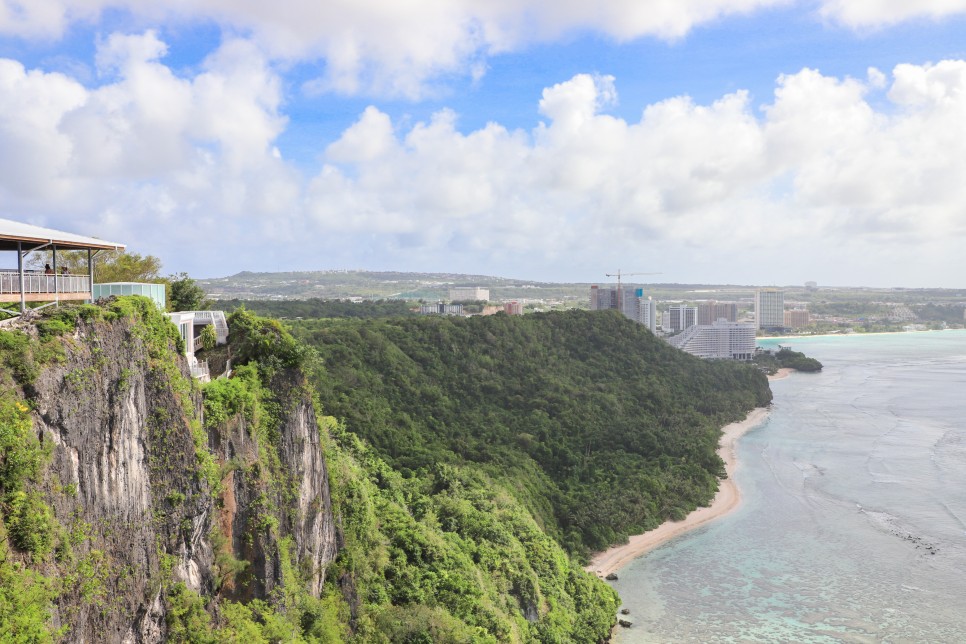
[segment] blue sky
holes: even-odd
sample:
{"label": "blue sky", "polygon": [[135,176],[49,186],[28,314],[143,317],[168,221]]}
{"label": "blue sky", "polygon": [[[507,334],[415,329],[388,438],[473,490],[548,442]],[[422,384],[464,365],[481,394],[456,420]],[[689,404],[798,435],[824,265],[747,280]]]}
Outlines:
{"label": "blue sky", "polygon": [[559,281],[596,281],[615,269],[663,272],[662,281],[788,284],[814,280],[830,285],[963,286],[966,208],[966,0],[929,0],[900,8],[888,0],[688,0],[652,7],[628,0],[595,3],[412,0],[408,3],[284,0],[266,7],[254,0],[182,0],[158,9],[136,0],[0,0],[0,216],[112,239],[161,258],[167,271],[214,277],[245,270],[366,269],[464,272]]}

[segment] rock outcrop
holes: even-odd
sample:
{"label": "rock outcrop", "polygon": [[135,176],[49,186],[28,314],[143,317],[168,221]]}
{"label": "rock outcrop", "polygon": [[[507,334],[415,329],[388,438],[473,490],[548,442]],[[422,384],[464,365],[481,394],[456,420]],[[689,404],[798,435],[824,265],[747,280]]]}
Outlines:
{"label": "rock outcrop", "polygon": [[[61,359],[44,364],[28,387],[16,395],[30,402],[34,432],[51,451],[41,477],[29,485],[40,491],[62,531],[57,551],[32,565],[45,575],[56,576],[68,568],[64,561],[85,562],[77,579],[66,579],[54,602],[53,627],[63,629],[66,642],[161,642],[167,639],[169,612],[165,589],[178,582],[207,598],[273,599],[272,590],[283,583],[283,563],[288,557],[313,596],[320,595],[326,565],[334,559],[339,548],[329,493],[327,472],[311,397],[296,385],[305,377],[295,369],[278,374],[280,415],[269,446],[252,434],[245,419],[236,415],[206,434],[202,426],[202,395],[170,337],[158,339],[136,318],[78,320],[75,329],[57,339],[63,350]],[[239,563],[244,572],[227,577],[218,555]],[[272,459],[261,459],[267,449],[273,452]],[[270,462],[274,477],[262,470]],[[22,328],[36,339],[37,329]]]}

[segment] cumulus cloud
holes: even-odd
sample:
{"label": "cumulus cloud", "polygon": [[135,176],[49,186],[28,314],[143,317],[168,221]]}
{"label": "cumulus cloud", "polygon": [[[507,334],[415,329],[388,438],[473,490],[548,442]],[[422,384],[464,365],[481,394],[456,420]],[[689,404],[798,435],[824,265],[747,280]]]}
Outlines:
{"label": "cumulus cloud", "polygon": [[854,28],[882,27],[917,18],[939,19],[949,16],[966,13],[966,0],[919,0],[912,2],[901,0],[822,0],[820,12],[824,17]]}
{"label": "cumulus cloud", "polygon": [[170,244],[163,252],[177,253],[177,244],[212,236],[246,236],[255,230],[264,239],[273,239],[284,227],[269,222],[299,204],[300,193],[298,173],[280,159],[274,144],[287,122],[279,112],[282,86],[257,49],[245,41],[227,41],[205,61],[202,69],[191,78],[180,78],[162,61],[166,48],[153,31],[138,35],[112,35],[99,45],[97,63],[111,79],[92,90],[61,74],[27,71],[16,61],[0,60],[0,201],[20,217],[29,212],[35,221],[73,229],[83,225],[117,237],[136,236],[154,244],[155,240],[144,232],[162,227]]}
{"label": "cumulus cloud", "polygon": [[319,230],[339,230],[348,225],[425,251],[455,245],[464,251],[493,253],[497,259],[524,251],[546,257],[599,258],[614,254],[653,253],[655,248],[694,249],[735,262],[747,251],[779,262],[791,260],[791,248],[800,249],[799,258],[836,265],[854,260],[851,249],[864,248],[867,261],[878,255],[911,257],[922,245],[960,244],[966,234],[966,188],[960,178],[966,170],[966,90],[966,61],[947,61],[934,65],[896,67],[887,95],[893,106],[887,112],[874,109],[868,95],[881,91],[883,79],[872,73],[869,81],[829,77],[809,69],[779,77],[773,102],[758,113],[741,90],[705,106],[682,96],[647,106],[638,122],[628,122],[601,112],[601,106],[615,99],[613,79],[580,75],[545,90],[539,108],[549,120],[528,131],[511,131],[494,124],[467,134],[457,131],[452,113],[442,112],[431,121],[395,134],[389,116],[372,107],[328,149],[330,164],[310,183],[308,214]]}
{"label": "cumulus cloud", "polygon": [[509,129],[497,123],[463,132],[456,113],[443,109],[424,122],[395,121],[376,106],[368,107],[337,139],[319,147],[323,167],[309,177],[279,154],[279,137],[286,129],[281,81],[259,49],[248,40],[228,39],[192,74],[176,73],[164,63],[166,48],[155,32],[104,37],[97,55],[102,84],[91,89],[62,74],[29,70],[16,61],[0,60],[0,199],[10,211],[39,224],[103,235],[166,258],[170,266],[212,276],[246,268],[381,265],[449,267],[485,272],[526,271],[544,265],[543,277],[633,257],[669,275],[695,264],[718,275],[722,267],[744,266],[760,275],[763,262],[814,265],[810,278],[831,281],[823,272],[887,270],[900,276],[904,265],[957,257],[966,229],[966,61],[950,60],[928,65],[899,65],[888,74],[871,69],[866,79],[835,78],[807,68],[778,78],[773,99],[761,109],[740,89],[705,105],[681,95],[643,106],[638,119],[621,119],[607,112],[618,100],[619,78],[581,73],[533,97],[543,120],[526,129]]}
{"label": "cumulus cloud", "polygon": [[[363,93],[418,98],[433,90],[432,81],[456,74],[479,79],[488,56],[591,31],[620,42],[646,36],[672,40],[686,36],[693,28],[723,17],[751,13],[772,7],[796,4],[796,0],[677,0],[673,2],[642,2],[638,0],[445,0],[411,0],[404,3],[379,0],[286,0],[268,3],[258,0],[169,0],[163,3],[140,0],[0,0],[0,35],[52,39],[60,38],[75,23],[96,23],[107,11],[131,17],[134,24],[176,25],[214,22],[228,32],[253,40],[272,60],[319,61],[321,73],[303,87],[309,92]],[[819,0],[818,12],[827,20],[859,29],[885,26],[916,18],[938,19],[966,12],[966,0]]]}
{"label": "cumulus cloud", "polygon": [[214,21],[227,30],[249,36],[273,59],[323,61],[323,73],[305,87],[310,91],[331,91],[352,94],[363,91],[415,98],[426,92],[426,82],[445,74],[463,74],[476,78],[485,70],[484,59],[491,54],[520,49],[535,42],[547,42],[575,32],[595,31],[621,41],[649,35],[671,40],[683,36],[694,27],[722,16],[749,12],[788,0],[679,0],[675,2],[643,3],[636,0],[605,0],[591,3],[572,0],[414,0],[404,3],[375,0],[285,0],[269,3],[258,0],[172,0],[158,4],[136,0],[0,0],[0,34],[28,37],[57,38],[75,21],[95,21],[105,10],[119,10],[153,24],[182,24],[186,21]]}

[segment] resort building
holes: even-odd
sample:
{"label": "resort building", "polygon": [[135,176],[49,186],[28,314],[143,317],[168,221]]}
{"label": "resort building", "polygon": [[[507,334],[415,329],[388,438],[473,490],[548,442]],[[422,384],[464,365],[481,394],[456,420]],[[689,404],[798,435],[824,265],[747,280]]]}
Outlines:
{"label": "resort building", "polygon": [[784,325],[786,328],[797,329],[808,326],[810,321],[809,317],[809,313],[807,309],[792,309],[784,312]]}
{"label": "resort building", "polygon": [[642,296],[638,301],[638,316],[637,321],[645,326],[653,333],[657,334],[657,302],[653,301],[651,297],[644,298]]}
{"label": "resort building", "polygon": [[657,303],[650,298],[645,296],[642,288],[636,288],[623,289],[623,292],[613,288],[602,288],[595,285],[591,287],[590,306],[591,310],[597,310],[620,309],[624,316],[647,327],[654,334],[657,330]]}
{"label": "resort building", "polygon": [[737,322],[738,306],[736,302],[724,302],[710,301],[697,304],[697,324],[708,325],[719,319],[724,319],[731,322]]}
{"label": "resort building", "polygon": [[463,306],[460,304],[450,304],[436,303],[438,304],[424,305],[419,306],[419,314],[424,315],[439,315],[462,316],[463,312]]}
{"label": "resort building", "polygon": [[611,288],[601,288],[596,285],[592,285],[590,295],[590,310],[605,310],[618,308],[618,290]]}
{"label": "resort building", "polygon": [[622,311],[625,316],[647,327],[652,333],[656,333],[656,303],[648,296],[646,298],[641,287],[636,289],[625,289],[623,294],[622,303]]}
{"label": "resort building", "polygon": [[481,301],[485,302],[489,300],[489,289],[478,287],[451,287],[449,290],[449,299],[451,302],[466,301]]}
{"label": "resort building", "polygon": [[784,291],[776,288],[765,288],[756,290],[755,297],[755,312],[756,328],[761,329],[778,329],[784,327],[785,322],[784,313]]}
{"label": "resort building", "polygon": [[668,308],[663,325],[664,331],[670,333],[675,333],[686,329],[697,324],[697,307],[691,307],[683,305],[673,305]]}
{"label": "resort building", "polygon": [[[41,308],[64,301],[78,301],[93,300],[93,274],[96,254],[106,250],[124,250],[126,245],[99,239],[40,227],[0,218],[0,250],[15,254],[15,267],[0,268],[0,311],[11,316],[22,316],[28,309],[27,303],[42,302]],[[68,275],[58,263],[58,252],[66,251],[87,251],[87,269],[79,275],[76,270]],[[50,260],[43,269],[36,270],[28,269],[25,260],[32,253],[50,253]],[[16,308],[2,308],[2,303],[17,304]]]}
{"label": "resort building", "polygon": [[731,322],[720,318],[709,325],[695,325],[688,328],[681,334],[666,339],[670,344],[690,354],[707,359],[752,360],[756,347],[755,337],[756,329],[754,324]]}
{"label": "resort building", "polygon": [[508,315],[523,315],[523,304],[518,301],[512,301],[504,303],[504,312]]}

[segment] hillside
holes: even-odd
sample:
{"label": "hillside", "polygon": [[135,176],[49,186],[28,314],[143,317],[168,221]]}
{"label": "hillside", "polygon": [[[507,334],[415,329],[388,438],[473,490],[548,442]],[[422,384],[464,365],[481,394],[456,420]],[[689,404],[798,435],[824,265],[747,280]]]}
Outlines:
{"label": "hillside", "polygon": [[759,372],[739,365],[706,363],[684,356],[617,315],[575,312],[508,318],[311,321],[295,327],[311,347],[293,338],[279,323],[240,310],[228,318],[232,375],[201,386],[189,377],[177,330],[144,298],[46,310],[37,318],[0,331],[0,640],[32,642],[597,642],[607,639],[619,601],[611,588],[579,567],[583,555],[711,499],[721,464],[714,452],[719,426],[771,398]]}
{"label": "hillside", "polygon": [[434,479],[401,476],[333,417],[323,415],[303,368],[314,365],[313,355],[274,323],[242,312],[230,318],[234,376],[201,387],[189,378],[177,330],[144,298],[120,298],[103,307],[83,306],[44,311],[41,318],[0,332],[0,641],[135,642],[592,642],[607,638],[618,602],[612,590],[577,567],[516,500],[480,471],[441,467]]}
{"label": "hillside", "polygon": [[679,518],[712,498],[723,468],[716,451],[720,426],[743,417],[753,407],[769,403],[771,396],[764,375],[743,364],[700,361],[674,349],[616,313],[571,311],[516,317],[502,315],[470,319],[432,318],[367,321],[304,321],[291,324],[295,335],[318,350],[324,366],[313,373],[322,406],[345,421],[347,429],[369,442],[395,469],[409,477],[431,476],[445,465],[484,472],[507,487],[570,552],[581,557],[653,527],[668,518]]}

